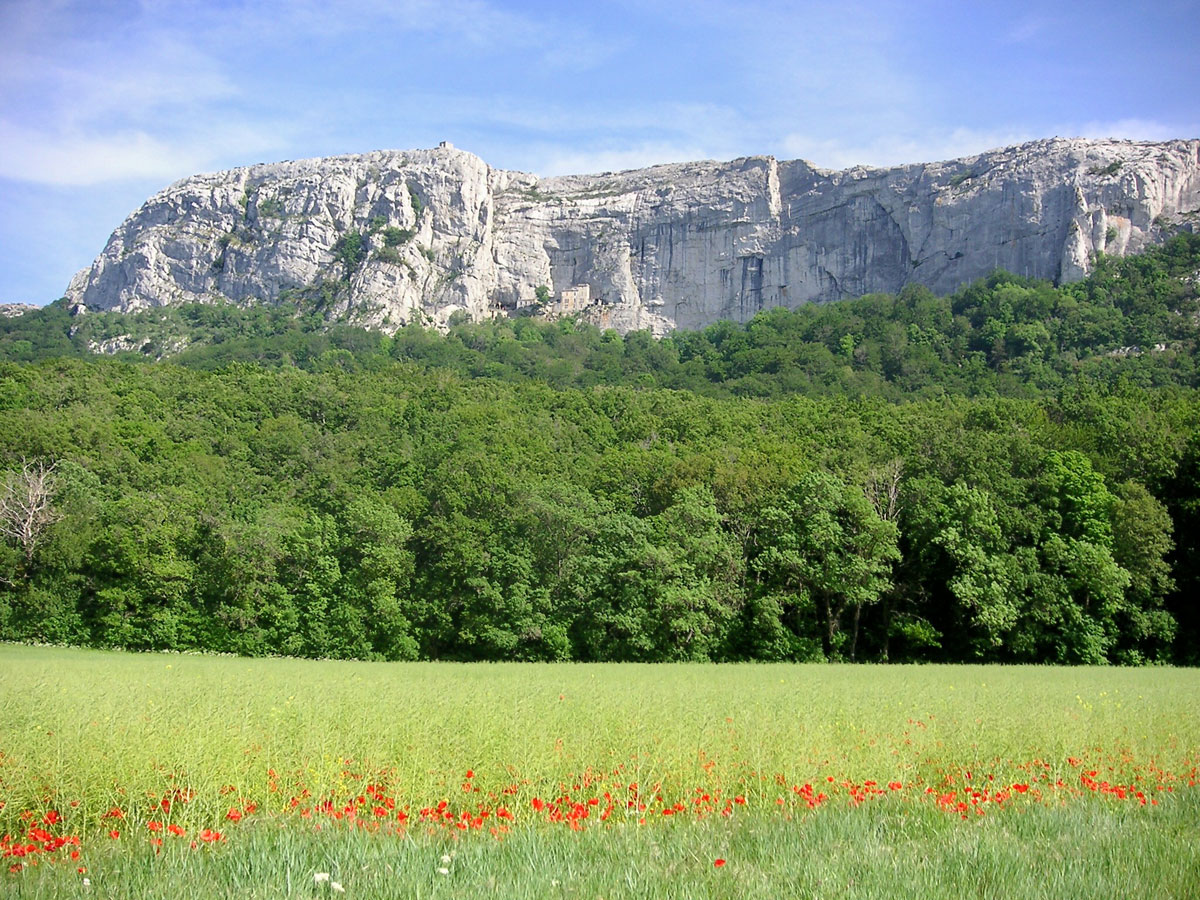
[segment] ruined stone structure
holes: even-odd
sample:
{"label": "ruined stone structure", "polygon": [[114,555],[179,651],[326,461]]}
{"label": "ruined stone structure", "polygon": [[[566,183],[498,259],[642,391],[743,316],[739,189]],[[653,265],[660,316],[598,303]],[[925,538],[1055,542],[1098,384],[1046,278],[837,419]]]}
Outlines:
{"label": "ruined stone structure", "polygon": [[573,315],[584,312],[592,303],[590,286],[585,284],[571,286],[561,290],[556,308],[557,312],[564,315]]}

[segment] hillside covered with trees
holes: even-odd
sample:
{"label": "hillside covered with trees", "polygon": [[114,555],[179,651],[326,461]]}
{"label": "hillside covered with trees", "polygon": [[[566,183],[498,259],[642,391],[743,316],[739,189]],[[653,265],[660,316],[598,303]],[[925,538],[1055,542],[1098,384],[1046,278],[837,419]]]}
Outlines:
{"label": "hillside covered with trees", "polygon": [[[391,337],[344,326],[328,330],[311,307],[186,306],[136,314],[70,314],[62,303],[0,323],[0,528],[0,638],[121,647],[368,658],[654,660],[802,659],[1200,663],[1200,396],[1197,372],[1199,237],[1185,234],[1138,258],[1101,260],[1088,280],[1061,288],[1000,273],[943,298],[918,288],[820,307],[768,311],[744,326],[724,324],[654,342],[645,332],[621,336],[566,320],[514,319],[453,326],[448,335],[407,327]],[[131,348],[110,358],[91,353],[99,346]]]}

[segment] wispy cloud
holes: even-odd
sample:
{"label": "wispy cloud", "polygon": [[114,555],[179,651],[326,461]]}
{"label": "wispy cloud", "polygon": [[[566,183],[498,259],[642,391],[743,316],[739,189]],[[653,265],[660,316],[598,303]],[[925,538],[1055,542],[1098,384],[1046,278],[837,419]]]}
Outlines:
{"label": "wispy cloud", "polygon": [[405,42],[404,37],[444,39],[452,43],[455,52],[499,51],[508,54],[525,54],[529,63],[577,71],[587,70],[605,61],[626,41],[596,35],[553,13],[530,14],[482,0],[340,0],[336,4],[323,0],[265,0],[240,8],[235,15],[226,13],[208,25],[231,36],[236,32],[254,34],[260,42],[280,44],[303,38],[325,42],[351,39],[365,42],[386,35],[398,54],[421,52]]}
{"label": "wispy cloud", "polygon": [[141,130],[103,131],[37,131],[0,120],[0,132],[6,136],[0,144],[0,177],[57,186],[83,186],[118,181],[151,179],[164,182],[211,168],[214,160],[230,154],[244,155],[265,153],[279,147],[279,136],[239,124],[225,128],[217,139],[198,140],[196,135],[175,135],[168,141]]}
{"label": "wispy cloud", "polygon": [[1189,128],[1152,120],[1132,119],[1078,123],[1063,122],[1044,131],[1018,126],[988,130],[961,127],[948,130],[932,130],[924,134],[882,134],[865,141],[844,140],[797,133],[787,135],[782,142],[784,152],[826,168],[841,169],[862,165],[879,167],[957,159],[1016,144],[1047,137],[1070,137],[1158,141],[1197,136],[1200,132],[1194,125]]}
{"label": "wispy cloud", "polygon": [[88,185],[107,181],[146,177],[169,178],[201,161],[195,155],[140,131],[98,134],[73,134],[39,132],[0,121],[5,140],[0,145],[0,177],[56,185]]}
{"label": "wispy cloud", "polygon": [[436,128],[438,134],[454,141],[458,146],[478,153],[493,166],[518,169],[542,175],[576,174],[706,158],[729,158],[763,150],[751,126],[737,111],[719,104],[666,102],[651,99],[640,105],[572,104],[545,102],[531,106],[502,98],[493,101],[468,95],[441,93],[409,97],[414,104],[431,111],[425,121]]}
{"label": "wispy cloud", "polygon": [[845,140],[795,133],[787,135],[782,142],[785,153],[827,168],[842,169],[857,165],[888,166],[953,159],[977,154],[984,151],[1022,142],[1040,136],[1021,129],[986,131],[962,128],[946,131],[936,131],[925,135],[911,134],[878,135],[866,141]]}
{"label": "wispy cloud", "polygon": [[0,176],[52,185],[84,185],[135,178],[174,178],[207,165],[223,150],[245,141],[252,153],[265,143],[252,124],[231,115],[218,129],[208,130],[212,110],[236,100],[242,92],[222,62],[170,28],[155,26],[135,16],[127,22],[110,21],[111,33],[95,30],[100,24],[69,4],[17,3],[8,8],[8,23],[14,27],[0,42],[0,129],[5,137],[0,148]]}
{"label": "wispy cloud", "polygon": [[534,151],[534,169],[540,176],[587,174],[641,168],[664,163],[693,161],[711,156],[702,146],[664,142],[644,142],[636,145],[610,149],[586,150],[550,147]]}
{"label": "wispy cloud", "polygon": [[1062,133],[1074,136],[1093,138],[1111,138],[1153,141],[1200,137],[1200,121],[1171,123],[1141,118],[1125,118],[1111,121],[1090,121],[1071,126],[1065,126]]}
{"label": "wispy cloud", "polygon": [[[0,150],[0,176],[49,184],[90,184],[133,177],[172,177],[243,161],[251,155],[269,152],[307,154],[335,139],[348,149],[368,150],[377,136],[356,148],[354,134],[369,134],[388,110],[387,91],[396,90],[409,118],[427,131],[435,124],[469,123],[471,107],[485,120],[537,118],[528,100],[503,99],[507,111],[497,115],[486,97],[493,85],[468,75],[491,57],[493,66],[577,75],[596,68],[620,50],[624,39],[592,35],[577,24],[477,0],[348,0],[334,4],[312,0],[266,0],[228,5],[142,0],[98,14],[85,3],[11,0],[0,14],[0,121],[4,145]],[[459,90],[421,108],[410,97],[441,78]],[[344,59],[341,78],[331,57]],[[379,58],[394,69],[380,69]]]}
{"label": "wispy cloud", "polygon": [[[821,166],[884,165],[950,158],[1051,134],[1159,139],[1200,134],[1195,92],[1162,89],[1196,74],[1192,0],[1159,2],[1131,17],[1116,0],[1066,4],[902,4],[884,0],[614,0],[571,5],[539,0],[25,0],[0,0],[0,195],[13,222],[45,221],[45,196],[72,195],[64,209],[84,208],[107,229],[121,220],[135,192],[201,171],[281,158],[431,145],[446,138],[497,165],[546,175],[617,169],[699,158],[727,159],[757,153],[806,158]],[[52,241],[39,268],[55,292],[97,247],[90,237],[71,258]],[[1121,58],[1134,45],[1155,47],[1154,54],[1117,74],[1103,61]],[[0,242],[0,272],[14,272],[16,241]],[[23,288],[21,298],[50,292]]]}
{"label": "wispy cloud", "polygon": [[479,122],[521,130],[545,139],[552,136],[571,143],[592,143],[599,135],[603,141],[626,140],[637,143],[667,135],[676,140],[683,136],[692,144],[709,144],[748,126],[736,110],[716,103],[681,103],[650,99],[643,103],[627,107],[593,103],[574,105],[546,102],[533,106],[500,99],[493,101],[472,96],[437,95],[426,98],[426,104],[451,110],[452,118],[468,122]]}

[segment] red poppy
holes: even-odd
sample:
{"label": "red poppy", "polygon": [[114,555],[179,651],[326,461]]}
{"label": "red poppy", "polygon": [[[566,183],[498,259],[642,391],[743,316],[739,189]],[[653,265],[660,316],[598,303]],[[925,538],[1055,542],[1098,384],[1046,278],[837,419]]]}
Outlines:
{"label": "red poppy", "polygon": [[114,840],[118,839],[120,836],[119,830],[114,829],[109,832],[109,837]]}
{"label": "red poppy", "polygon": [[726,864],[726,860],[723,858],[718,858],[714,860],[713,866],[718,868],[722,867]]}

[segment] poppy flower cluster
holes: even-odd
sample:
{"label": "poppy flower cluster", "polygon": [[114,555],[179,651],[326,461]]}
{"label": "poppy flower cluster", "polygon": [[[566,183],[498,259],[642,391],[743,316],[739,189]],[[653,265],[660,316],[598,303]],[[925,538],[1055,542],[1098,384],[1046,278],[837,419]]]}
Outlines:
{"label": "poppy flower cluster", "polygon": [[[267,795],[254,799],[230,783],[204,798],[191,787],[149,795],[145,803],[112,807],[90,821],[101,839],[125,842],[140,832],[158,852],[168,841],[196,849],[225,842],[227,831],[243,828],[258,816],[314,829],[343,828],[408,837],[415,832],[454,838],[478,833],[502,840],[517,827],[561,827],[577,832],[623,824],[637,827],[753,815],[779,815],[786,822],[832,804],[853,808],[876,802],[921,803],[966,820],[1020,805],[1090,802],[1090,798],[1155,807],[1164,796],[1200,785],[1200,768],[1194,763],[1172,773],[1153,762],[1140,765],[1129,751],[1104,752],[1098,748],[1054,763],[1039,758],[1023,761],[994,759],[985,764],[947,765],[926,758],[901,767],[906,776],[880,780],[845,778],[826,773],[803,780],[753,769],[741,762],[720,766],[702,754],[691,785],[679,776],[644,778],[656,765],[641,755],[606,769],[586,768],[550,783],[517,777],[515,767],[478,765],[438,781],[443,795],[423,799],[404,796],[400,779],[392,769],[373,770],[364,763],[344,759],[336,786],[318,794],[305,785],[306,772],[284,773],[268,770]],[[0,836],[0,856],[13,874],[41,861],[78,862],[84,842],[58,808],[22,811],[14,820],[20,828]],[[72,811],[86,805],[80,799],[71,802]],[[217,813],[223,832],[210,820]]]}
{"label": "poppy flower cluster", "polygon": [[[943,771],[940,787],[928,786],[925,791],[941,809],[967,817],[969,813],[982,816],[989,808],[998,809],[1019,800],[1037,803],[1051,801],[1059,802],[1094,794],[1147,806],[1159,806],[1158,795],[1174,793],[1178,787],[1195,788],[1200,782],[1200,770],[1194,765],[1178,773],[1168,772],[1155,764],[1137,765],[1129,754],[1119,754],[1119,765],[1088,763],[1078,757],[1068,757],[1066,763],[1071,772],[1038,758],[1014,767],[1026,772],[1024,780],[998,784],[996,774],[959,767]],[[1101,774],[1102,769],[1113,776],[1120,770],[1124,777],[1119,780]]]}
{"label": "poppy flower cluster", "polygon": [[[364,785],[356,792],[335,792],[318,799],[296,777],[291,786],[298,789],[283,806],[318,828],[333,826],[404,835],[415,829],[431,834],[482,832],[501,839],[518,825],[549,825],[580,831],[622,823],[639,825],[733,817],[740,811],[774,811],[788,820],[834,802],[854,807],[892,797],[899,802],[925,802],[961,818],[1000,810],[1015,803],[1040,803],[1097,793],[1157,806],[1155,794],[1197,784],[1197,768],[1173,775],[1153,766],[1134,771],[1125,760],[1126,780],[1098,779],[1099,769],[1071,756],[1066,765],[1079,770],[1075,776],[1040,759],[1020,763],[994,760],[1001,772],[1021,771],[1019,782],[969,767],[935,767],[932,781],[927,774],[885,781],[842,779],[830,774],[816,780],[792,781],[780,773],[761,773],[736,764],[724,774],[707,761],[698,773],[703,783],[686,790],[659,779],[649,783],[630,779],[623,763],[607,771],[588,768],[559,781],[552,789],[511,778],[511,767],[504,767],[504,778],[491,785],[481,780],[473,767],[458,778],[458,790],[423,804],[406,802],[392,786],[395,774],[387,770],[370,773],[346,759],[342,775],[346,783]],[[230,809],[227,818],[235,824],[256,810],[254,803]],[[273,775],[274,791],[283,783]]]}
{"label": "poppy flower cluster", "polygon": [[31,865],[37,866],[43,860],[50,863],[79,860],[81,841],[79,835],[65,834],[53,834],[49,829],[62,823],[62,818],[56,809],[47,810],[39,819],[31,810],[23,812],[21,818],[29,823],[23,834],[15,836],[9,833],[0,836],[0,857],[8,862],[9,873],[16,873]]}

